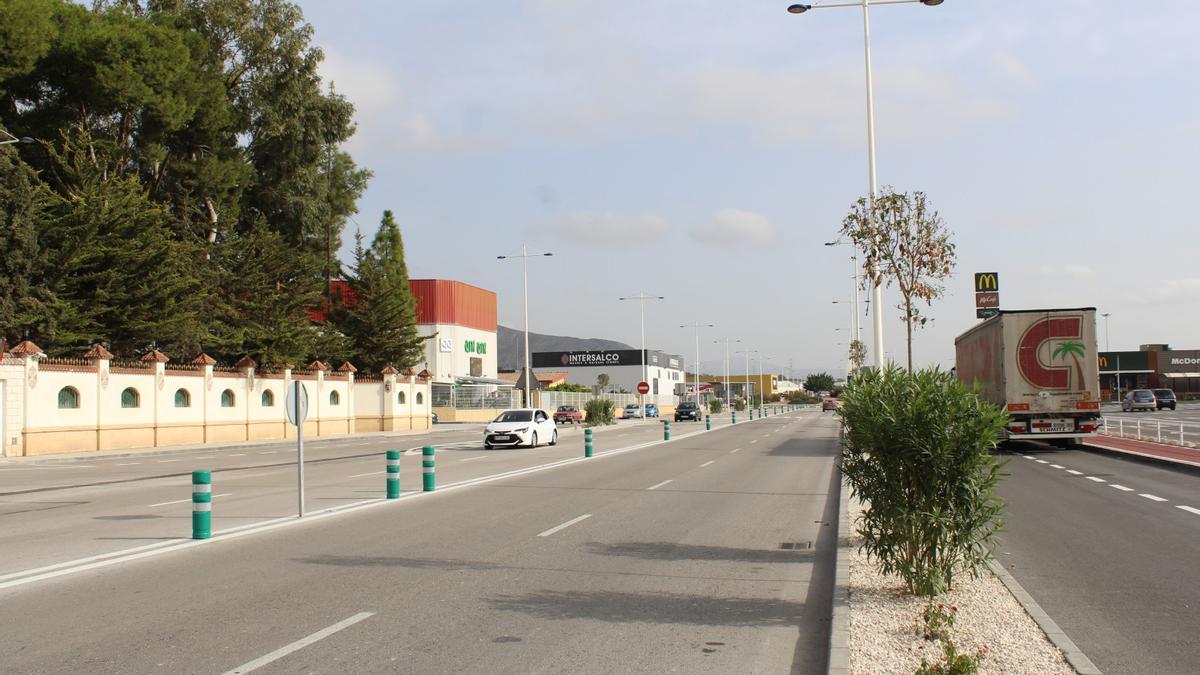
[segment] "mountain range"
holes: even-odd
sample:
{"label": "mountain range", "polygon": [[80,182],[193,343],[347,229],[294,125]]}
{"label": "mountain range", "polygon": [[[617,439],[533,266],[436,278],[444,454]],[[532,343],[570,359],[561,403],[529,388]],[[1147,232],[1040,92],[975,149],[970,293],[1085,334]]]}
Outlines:
{"label": "mountain range", "polygon": [[[551,351],[618,350],[636,349],[626,344],[611,340],[596,338],[581,338],[535,333],[530,331],[529,339],[530,352]],[[497,325],[497,361],[499,370],[519,370],[523,365],[523,349],[524,331]]]}

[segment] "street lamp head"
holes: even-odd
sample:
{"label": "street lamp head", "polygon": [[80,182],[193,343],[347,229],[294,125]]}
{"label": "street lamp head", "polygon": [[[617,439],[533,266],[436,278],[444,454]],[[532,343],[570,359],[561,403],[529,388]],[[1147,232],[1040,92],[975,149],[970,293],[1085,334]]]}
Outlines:
{"label": "street lamp head", "polygon": [[824,246],[835,246],[839,244],[839,242],[837,241],[832,241],[830,242],[826,242],[825,241]]}
{"label": "street lamp head", "polygon": [[937,6],[942,4],[944,0],[920,0],[921,4],[928,6]]}
{"label": "street lamp head", "polygon": [[546,257],[549,257],[553,255],[553,253],[550,253],[549,252],[541,254]]}
{"label": "street lamp head", "polygon": [[502,260],[507,258],[507,256],[501,255],[496,258]]}
{"label": "street lamp head", "polygon": [[813,6],[806,4],[793,4],[788,7],[787,12],[795,14],[801,14],[811,9]]}

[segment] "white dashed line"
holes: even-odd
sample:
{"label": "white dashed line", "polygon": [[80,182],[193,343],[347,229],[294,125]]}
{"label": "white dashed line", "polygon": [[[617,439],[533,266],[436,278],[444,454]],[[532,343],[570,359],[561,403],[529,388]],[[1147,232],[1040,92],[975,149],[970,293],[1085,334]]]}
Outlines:
{"label": "white dashed line", "polygon": [[1087,476],[1086,478],[1089,480],[1100,483],[1105,483],[1108,482],[1104,479],[1099,478],[1094,476]]}
{"label": "white dashed line", "polygon": [[1030,460],[1035,460],[1035,458],[1031,456],[1025,455],[1027,456],[1023,456],[1025,459]]}
{"label": "white dashed line", "polygon": [[274,651],[259,658],[228,671],[225,675],[243,675],[258,669],[305,647],[366,619],[374,615],[374,612],[361,612],[357,614]]}
{"label": "white dashed line", "polygon": [[461,460],[461,462],[467,462],[479,460],[483,459],[487,459],[490,457],[485,455],[486,456],[480,456]]}
{"label": "white dashed line", "polygon": [[1038,463],[1044,464],[1048,464],[1049,463],[1045,460],[1038,459],[1034,460]]}
{"label": "white dashed line", "polygon": [[591,517],[592,514],[585,514],[583,515],[540,533],[536,536],[541,537],[547,537],[556,533],[572,525]]}
{"label": "white dashed line", "polygon": [[668,479],[652,486],[648,487],[647,490],[655,490],[660,487],[662,487],[674,481],[670,480],[672,479]]}
{"label": "white dashed line", "polygon": [[1190,506],[1180,505],[1176,505],[1176,508],[1187,511],[1196,515],[1200,515],[1200,509],[1195,508]]}
{"label": "white dashed line", "polygon": [[244,453],[239,453],[237,454],[232,454],[226,455],[229,457],[238,457],[245,456]]}
{"label": "white dashed line", "polygon": [[1126,492],[1130,492],[1134,491],[1133,489],[1119,484],[1110,484],[1109,486],[1116,489]]}
{"label": "white dashed line", "polygon": [[257,454],[264,455],[276,454],[277,451],[266,451],[264,452],[260,452]]}
{"label": "white dashed line", "polygon": [[177,459],[167,459],[165,460],[158,460],[159,463],[164,463],[177,462],[181,460]]}
{"label": "white dashed line", "polygon": [[757,443],[758,441],[756,438],[755,440],[751,440],[750,443],[753,444]]}
{"label": "white dashed line", "polygon": [[704,468],[714,463],[715,461],[716,460],[711,460],[701,465],[700,464],[700,468]]}
{"label": "white dashed line", "polygon": [[1066,468],[1061,465],[1053,464],[1049,465],[1053,468],[1059,469],[1063,469]]}
{"label": "white dashed line", "polygon": [[1149,499],[1156,502],[1165,502],[1168,500],[1151,494],[1145,493],[1139,493],[1139,496]]}
{"label": "white dashed line", "polygon": [[127,463],[117,463],[116,466],[124,466],[137,465],[141,463],[139,462],[129,462]]}
{"label": "white dashed line", "polygon": [[213,456],[199,456],[194,459],[212,459],[215,457]]}
{"label": "white dashed line", "polygon": [[1074,475],[1082,475],[1082,472],[1076,470],[1072,470],[1068,469],[1067,473]]}
{"label": "white dashed line", "polygon": [[740,448],[736,448],[732,450],[731,449],[730,454],[733,454],[738,452],[742,449]]}

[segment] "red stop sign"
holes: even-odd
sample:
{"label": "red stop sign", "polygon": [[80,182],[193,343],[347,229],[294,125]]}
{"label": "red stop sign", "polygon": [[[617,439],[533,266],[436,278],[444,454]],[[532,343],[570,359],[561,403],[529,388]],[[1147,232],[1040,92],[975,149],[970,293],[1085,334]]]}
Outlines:
{"label": "red stop sign", "polygon": [[637,386],[637,392],[643,395],[648,394],[650,390],[649,384],[645,382],[640,382]]}

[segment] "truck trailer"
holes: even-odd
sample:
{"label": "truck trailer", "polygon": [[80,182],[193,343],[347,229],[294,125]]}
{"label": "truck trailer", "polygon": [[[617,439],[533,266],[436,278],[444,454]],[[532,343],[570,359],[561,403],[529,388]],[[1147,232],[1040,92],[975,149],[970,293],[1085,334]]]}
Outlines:
{"label": "truck trailer", "polygon": [[1101,425],[1095,308],[1073,309],[1003,310],[956,337],[956,373],[959,380],[969,386],[978,383],[984,399],[1007,410],[1010,418],[1005,430],[1005,440],[1044,440],[1060,447],[1068,447],[1096,434]]}

